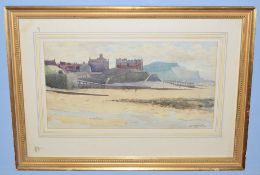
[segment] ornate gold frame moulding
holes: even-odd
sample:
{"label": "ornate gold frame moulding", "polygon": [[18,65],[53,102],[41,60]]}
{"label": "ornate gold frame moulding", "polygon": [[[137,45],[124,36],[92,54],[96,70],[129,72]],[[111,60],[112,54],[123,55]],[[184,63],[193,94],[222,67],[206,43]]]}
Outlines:
{"label": "ornate gold frame moulding", "polygon": [[[16,165],[17,169],[24,170],[125,170],[232,170],[243,169],[245,166],[245,159],[247,139],[247,132],[250,102],[251,83],[253,56],[253,50],[255,30],[255,23],[256,13],[254,7],[5,7],[6,34],[7,43],[11,104],[15,150]],[[25,18],[42,19],[59,19],[92,18],[166,18],[177,18],[182,19],[186,18],[195,19],[242,19],[242,36],[240,54],[238,97],[236,116],[235,137],[233,157],[192,157],[188,158],[174,157],[131,157],[127,156],[117,157],[87,157],[83,158],[73,157],[30,157],[27,152],[24,102],[22,76],[21,55],[19,37],[19,19],[27,19]]]}

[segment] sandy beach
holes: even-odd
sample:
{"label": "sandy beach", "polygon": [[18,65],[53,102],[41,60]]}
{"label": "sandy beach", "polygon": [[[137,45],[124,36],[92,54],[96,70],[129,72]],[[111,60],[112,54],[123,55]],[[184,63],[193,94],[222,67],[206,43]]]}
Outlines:
{"label": "sandy beach", "polygon": [[143,89],[79,89],[70,91],[76,93],[82,93],[78,95],[59,93],[51,91],[46,91],[47,97],[48,125],[49,128],[108,128],[112,129],[123,128],[180,128],[211,128],[213,119],[213,110],[185,109],[178,109],[171,107],[167,107],[151,104],[146,104],[127,102],[119,102],[123,99],[139,100],[162,99],[171,99],[182,98],[186,99],[194,98],[199,99],[214,98],[214,90],[211,86],[210,88],[199,89],[199,88],[180,90],[165,90]]}

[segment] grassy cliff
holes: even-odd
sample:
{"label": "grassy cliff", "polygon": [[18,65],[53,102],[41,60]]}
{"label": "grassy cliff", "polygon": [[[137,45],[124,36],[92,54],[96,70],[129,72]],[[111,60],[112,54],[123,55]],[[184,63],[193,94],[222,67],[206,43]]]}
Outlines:
{"label": "grassy cliff", "polygon": [[78,87],[77,82],[77,77],[75,74],[71,73],[69,73],[65,74],[63,70],[56,66],[45,66],[45,75],[46,85],[53,88],[64,89],[71,89],[76,88]]}
{"label": "grassy cliff", "polygon": [[127,69],[111,68],[113,69],[106,70],[103,72],[99,74],[93,74],[89,77],[84,80],[96,83],[104,84],[121,83],[133,82],[144,81],[149,75],[148,73],[131,69]]}

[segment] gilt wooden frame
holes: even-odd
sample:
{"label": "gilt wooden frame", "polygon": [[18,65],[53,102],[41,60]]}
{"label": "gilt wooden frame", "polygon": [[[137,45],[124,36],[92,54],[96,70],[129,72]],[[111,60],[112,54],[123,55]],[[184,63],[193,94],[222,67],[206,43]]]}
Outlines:
{"label": "gilt wooden frame", "polygon": [[[250,102],[251,81],[253,57],[253,52],[255,29],[255,18],[256,16],[254,7],[5,7],[6,33],[8,56],[9,76],[10,86],[11,106],[13,122],[13,129],[16,163],[17,169],[24,170],[232,170],[243,169],[245,166],[245,160],[247,137],[247,132]],[[102,18],[106,19],[111,18],[152,18],[205,19],[242,19],[242,36],[240,54],[239,80],[235,134],[235,139],[233,157],[192,157],[188,158],[168,157],[137,157],[133,156],[119,157],[86,157],[82,158],[74,157],[31,157],[27,155],[26,135],[23,86],[22,80],[19,29],[19,19],[27,19],[25,18],[42,19],[40,18],[57,19],[67,19]]]}

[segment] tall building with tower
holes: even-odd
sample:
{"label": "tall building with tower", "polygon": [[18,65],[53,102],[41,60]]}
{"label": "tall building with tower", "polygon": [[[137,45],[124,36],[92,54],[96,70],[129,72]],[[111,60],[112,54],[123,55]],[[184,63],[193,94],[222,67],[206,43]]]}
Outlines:
{"label": "tall building with tower", "polygon": [[109,69],[109,60],[103,57],[103,54],[100,54],[98,58],[94,59],[89,58],[91,59],[89,59],[88,64],[91,68],[91,72],[103,72],[105,70]]}

